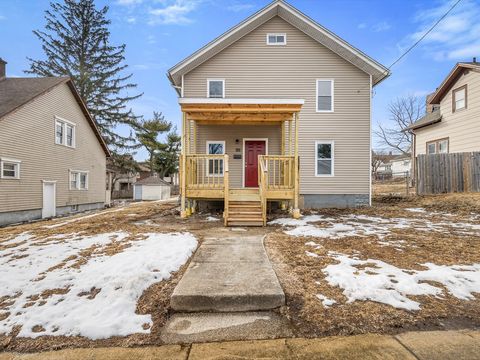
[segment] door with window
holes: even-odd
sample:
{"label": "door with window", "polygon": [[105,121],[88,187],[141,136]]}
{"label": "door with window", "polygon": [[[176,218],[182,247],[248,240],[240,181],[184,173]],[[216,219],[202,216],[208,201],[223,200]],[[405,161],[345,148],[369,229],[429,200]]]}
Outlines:
{"label": "door with window", "polygon": [[246,140],[245,143],[245,180],[244,187],[258,187],[258,155],[266,155],[266,141],[262,140]]}
{"label": "door with window", "polygon": [[56,216],[56,182],[52,181],[43,181],[43,199],[42,214],[42,218],[48,218]]}

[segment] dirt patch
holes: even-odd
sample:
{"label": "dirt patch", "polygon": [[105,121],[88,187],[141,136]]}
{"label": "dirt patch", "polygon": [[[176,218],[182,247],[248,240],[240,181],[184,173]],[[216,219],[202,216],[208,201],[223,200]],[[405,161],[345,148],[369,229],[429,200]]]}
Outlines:
{"label": "dirt patch", "polygon": [[[385,195],[376,197],[375,207],[341,210],[336,209],[320,210],[318,214],[347,225],[351,215],[358,216],[357,223],[363,225],[370,223],[369,218],[396,219],[402,218],[411,219],[414,226],[401,226],[394,228],[386,235],[363,233],[359,236],[331,237],[320,238],[316,237],[291,236],[284,233],[285,228],[278,228],[267,236],[266,243],[267,250],[286,295],[287,305],[284,313],[292,322],[300,336],[313,337],[319,336],[360,334],[369,332],[393,334],[410,330],[472,328],[480,326],[480,294],[475,294],[475,300],[462,300],[453,296],[439,283],[429,282],[435,286],[444,289],[442,296],[407,296],[422,305],[420,311],[411,311],[395,308],[386,304],[370,301],[355,301],[349,303],[341,288],[332,286],[325,280],[326,275],[322,270],[338,261],[332,258],[331,253],[339,253],[363,260],[376,259],[400,268],[420,271],[425,270],[424,263],[433,263],[439,265],[465,265],[480,263],[480,238],[475,231],[469,232],[454,225],[458,223],[480,225],[479,210],[480,194],[454,194],[441,196],[401,198],[397,201],[384,201]],[[423,221],[443,224],[441,230],[419,229]],[[329,307],[322,305],[321,296],[337,302]],[[371,264],[364,264],[357,267],[359,271],[367,267],[375,274],[376,268]],[[322,223],[316,223],[320,229],[326,226]]]}

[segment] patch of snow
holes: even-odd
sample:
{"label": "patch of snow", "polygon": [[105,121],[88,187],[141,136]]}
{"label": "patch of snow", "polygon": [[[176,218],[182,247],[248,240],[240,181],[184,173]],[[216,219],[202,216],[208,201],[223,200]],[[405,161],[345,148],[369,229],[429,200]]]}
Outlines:
{"label": "patch of snow", "polygon": [[33,235],[29,232],[24,232],[20,234],[19,234],[12,238],[6,240],[0,239],[0,245],[11,245],[18,244],[25,241],[29,240],[33,238]]}
{"label": "patch of snow", "polygon": [[447,266],[437,265],[431,263],[421,264],[427,270],[408,270],[399,268],[379,260],[370,259],[362,260],[338,253],[330,252],[330,256],[340,263],[326,266],[322,271],[327,275],[325,279],[330,285],[340,287],[349,302],[369,300],[386,304],[400,309],[411,310],[420,310],[420,303],[407,297],[409,296],[430,295],[439,297],[443,294],[443,289],[429,284],[424,281],[433,281],[444,285],[450,294],[460,299],[467,300],[474,298],[473,293],[480,293],[480,264]]}
{"label": "patch of snow", "polygon": [[204,220],[208,222],[220,221],[220,219],[216,217],[210,216],[209,216]]}
{"label": "patch of snow", "polygon": [[320,300],[322,301],[323,306],[327,308],[335,304],[336,302],[335,300],[327,298],[327,297],[321,294],[317,294],[316,297]]}
{"label": "patch of snow", "polygon": [[426,213],[427,211],[423,208],[406,208],[405,210],[410,212],[419,213]]}
{"label": "patch of snow", "polygon": [[305,254],[310,257],[316,257],[314,258],[320,257],[318,254],[307,251],[305,251]]}
{"label": "patch of snow", "polygon": [[[0,333],[9,333],[17,324],[22,326],[19,336],[34,337],[45,335],[85,336],[94,339],[148,332],[141,325],[152,324],[151,315],[140,315],[135,313],[137,301],[143,292],[152,284],[169,278],[171,273],[178,270],[188,259],[198,244],[196,238],[189,233],[172,233],[166,234],[152,233],[140,234],[146,239],[133,241],[121,252],[110,256],[102,254],[100,250],[113,241],[122,241],[130,234],[121,232],[71,238],[62,241],[56,240],[38,242],[32,239],[16,248],[28,256],[16,260],[15,254],[0,251],[0,296],[18,297],[12,298],[13,304],[3,309],[11,315],[0,322]],[[54,294],[43,299],[46,304],[40,305],[38,301],[24,308],[33,296],[52,289],[69,289],[67,294]],[[81,251],[93,246],[97,249],[89,259],[78,267],[72,267]],[[92,299],[79,294],[89,292],[94,289],[101,289]],[[46,331],[36,333],[31,330],[36,325],[42,326]]]}
{"label": "patch of snow", "polygon": [[321,215],[310,215],[306,216],[303,216],[303,217],[299,219],[289,218],[280,218],[273,220],[268,223],[270,225],[277,225],[294,227],[295,226],[304,226],[310,223],[315,222],[321,221],[332,220]]}

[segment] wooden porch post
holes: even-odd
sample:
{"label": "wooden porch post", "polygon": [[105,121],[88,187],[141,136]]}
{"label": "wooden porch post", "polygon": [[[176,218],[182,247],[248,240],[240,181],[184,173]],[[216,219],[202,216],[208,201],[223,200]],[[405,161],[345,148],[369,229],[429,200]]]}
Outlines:
{"label": "wooden porch post", "polygon": [[299,164],[298,149],[299,115],[298,111],[295,115],[295,136],[294,145],[295,177],[294,199],[293,216],[294,218],[298,218],[301,216],[299,208]]}
{"label": "wooden porch post", "polygon": [[181,161],[180,165],[181,169],[181,176],[180,180],[181,186],[181,217],[184,218],[187,216],[186,205],[186,133],[186,114],[182,111],[182,126],[181,149]]}

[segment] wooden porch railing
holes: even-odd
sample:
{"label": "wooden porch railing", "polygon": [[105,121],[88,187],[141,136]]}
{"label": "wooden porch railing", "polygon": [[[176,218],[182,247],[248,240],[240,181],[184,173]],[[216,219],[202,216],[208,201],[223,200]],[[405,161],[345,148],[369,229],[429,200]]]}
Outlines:
{"label": "wooden porch railing", "polygon": [[197,154],[193,155],[187,155],[186,158],[185,180],[187,189],[198,189],[211,190],[228,189],[228,185],[226,185],[226,173],[228,173],[228,155],[210,155]]}
{"label": "wooden porch railing", "polygon": [[296,189],[298,185],[297,178],[298,174],[295,170],[297,165],[295,160],[295,156],[275,155],[261,155],[259,159],[258,179],[260,199],[261,200],[264,225],[266,225],[267,199],[282,199],[294,201],[297,193]]}

